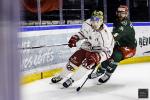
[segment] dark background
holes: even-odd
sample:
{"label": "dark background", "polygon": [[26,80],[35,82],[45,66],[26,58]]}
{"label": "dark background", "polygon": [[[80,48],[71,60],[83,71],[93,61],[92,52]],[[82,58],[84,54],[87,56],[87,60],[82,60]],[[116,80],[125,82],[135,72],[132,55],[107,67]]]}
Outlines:
{"label": "dark background", "polygon": [[[149,2],[150,0],[128,0],[129,2],[129,17],[131,21],[136,22],[141,22],[150,21],[150,16],[149,12],[150,12]],[[62,24],[68,24],[81,23],[81,0],[62,0],[62,5],[63,11],[62,9],[63,16],[62,14],[64,23]],[[85,20],[91,16],[92,11],[96,10],[100,10],[104,11],[104,0],[84,0],[84,20]],[[122,4],[127,4],[127,0],[106,0],[107,2],[105,6],[107,6],[107,19],[104,20],[107,20],[107,23],[112,23],[115,16],[116,10],[117,7]],[[49,11],[42,13],[41,18],[43,25],[45,20],[45,24],[59,24],[57,21],[61,20],[60,19],[59,7],[58,9],[50,11]],[[28,11],[25,7],[23,7],[21,17],[21,21],[25,23],[34,22],[38,21],[38,15],[39,14]],[[32,26],[33,24],[33,23],[31,24]],[[31,25],[30,24],[26,24],[29,25]],[[35,4],[36,6],[36,1]],[[70,21],[72,22],[69,22]],[[50,22],[52,23],[49,23]]]}

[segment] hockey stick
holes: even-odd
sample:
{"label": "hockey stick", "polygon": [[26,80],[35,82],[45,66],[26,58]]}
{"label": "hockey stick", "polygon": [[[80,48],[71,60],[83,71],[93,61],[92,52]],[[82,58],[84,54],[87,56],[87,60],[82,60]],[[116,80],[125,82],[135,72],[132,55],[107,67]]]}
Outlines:
{"label": "hockey stick", "polygon": [[46,45],[38,46],[28,47],[24,47],[18,49],[34,49],[46,47],[47,47],[60,46],[69,45],[67,44],[60,44],[56,45]]}
{"label": "hockey stick", "polygon": [[[81,86],[76,89],[77,92],[80,91],[80,90],[84,85],[89,78],[87,77],[86,79]],[[90,73],[91,75],[94,71],[97,65],[98,64],[94,64],[94,66],[92,67],[94,67],[91,73]]]}

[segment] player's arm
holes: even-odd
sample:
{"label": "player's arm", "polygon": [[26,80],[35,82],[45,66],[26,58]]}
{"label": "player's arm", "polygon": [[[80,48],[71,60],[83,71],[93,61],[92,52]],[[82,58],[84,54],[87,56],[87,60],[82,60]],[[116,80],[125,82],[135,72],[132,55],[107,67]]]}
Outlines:
{"label": "player's arm", "polygon": [[123,37],[127,35],[128,35],[129,32],[128,32],[131,27],[130,27],[129,23],[125,23],[127,24],[122,24],[118,27],[116,27],[118,28],[114,27],[112,33],[114,37],[115,41],[117,41],[121,39]]}
{"label": "player's arm", "polygon": [[[120,40],[120,38],[121,38],[125,35],[124,32],[124,28],[125,27],[121,26],[118,28],[114,28],[112,33],[114,38],[116,41]],[[120,34],[121,34],[121,35],[120,36]]]}
{"label": "player's arm", "polygon": [[80,31],[71,37],[68,43],[68,46],[72,48],[72,47],[76,47],[76,44],[79,40],[86,39],[85,34],[84,36],[85,32],[88,32],[87,28],[88,30],[88,28],[85,22],[84,22],[81,29],[80,30]]}

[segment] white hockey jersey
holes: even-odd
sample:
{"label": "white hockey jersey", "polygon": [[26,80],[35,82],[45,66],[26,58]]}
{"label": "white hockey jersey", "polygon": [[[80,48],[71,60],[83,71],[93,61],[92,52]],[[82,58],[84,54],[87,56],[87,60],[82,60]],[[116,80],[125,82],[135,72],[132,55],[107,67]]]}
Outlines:
{"label": "white hockey jersey", "polygon": [[81,48],[86,50],[94,52],[98,52],[100,54],[101,58],[101,62],[109,58],[110,58],[111,54],[112,55],[114,44],[114,39],[112,33],[110,32],[105,24],[102,25],[102,29],[98,31],[97,31],[92,28],[90,19],[86,20],[83,24],[81,30],[80,29],[80,33],[79,31],[76,35],[78,35],[80,40],[85,39],[85,41],[81,44]]}

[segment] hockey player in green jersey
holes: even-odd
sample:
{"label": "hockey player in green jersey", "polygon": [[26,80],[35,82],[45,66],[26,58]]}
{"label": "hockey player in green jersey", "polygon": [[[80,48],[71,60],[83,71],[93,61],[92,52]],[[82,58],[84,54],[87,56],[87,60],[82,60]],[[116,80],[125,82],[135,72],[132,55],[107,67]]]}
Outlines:
{"label": "hockey player in green jersey", "polygon": [[119,63],[119,62],[123,60],[134,56],[136,51],[136,45],[137,47],[135,36],[135,32],[133,27],[132,24],[128,18],[128,7],[125,5],[120,5],[117,10],[116,13],[116,17],[117,17],[113,24],[113,29],[112,33],[114,37],[115,41],[115,46],[113,50],[113,54],[112,54],[111,58],[101,63],[101,66],[99,66],[96,72],[92,74],[88,75],[89,79],[98,78],[100,79],[98,80],[100,83],[104,83],[108,81],[110,78],[110,77],[115,70]]}

